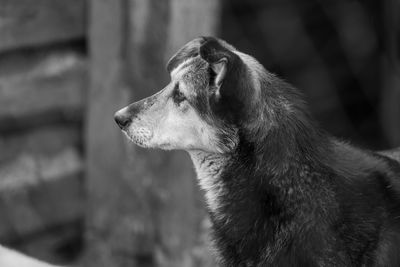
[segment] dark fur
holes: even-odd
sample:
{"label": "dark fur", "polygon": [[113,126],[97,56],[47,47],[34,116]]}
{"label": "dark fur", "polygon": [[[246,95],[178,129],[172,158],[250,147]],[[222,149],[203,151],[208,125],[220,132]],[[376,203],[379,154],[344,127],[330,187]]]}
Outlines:
{"label": "dark fur", "polygon": [[[218,214],[210,213],[216,245],[225,266],[400,266],[400,166],[392,154],[380,154],[356,148],[335,139],[319,129],[311,117],[300,93],[287,83],[267,72],[260,79],[262,95],[260,99],[254,99],[255,92],[249,79],[249,70],[237,55],[232,52],[232,47],[219,40],[207,37],[197,39],[187,45],[169,62],[168,69],[172,69],[186,58],[199,56],[211,64],[223,57],[228,58],[228,72],[221,89],[221,96],[219,100],[207,92],[199,95],[197,109],[208,122],[219,127],[229,128],[229,133],[237,135],[223,138],[238,138],[237,148],[229,154],[229,162],[220,177],[225,189],[222,196]],[[210,70],[210,91],[212,87],[213,74]]]}

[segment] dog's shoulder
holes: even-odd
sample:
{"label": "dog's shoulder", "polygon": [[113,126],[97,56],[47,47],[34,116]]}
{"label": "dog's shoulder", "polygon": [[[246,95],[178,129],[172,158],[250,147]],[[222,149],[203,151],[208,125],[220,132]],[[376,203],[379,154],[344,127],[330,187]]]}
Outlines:
{"label": "dog's shoulder", "polygon": [[400,147],[392,149],[383,151],[378,151],[377,154],[388,157],[389,158],[396,161],[400,164]]}
{"label": "dog's shoulder", "polygon": [[[398,252],[400,241],[398,237],[400,226],[399,218],[400,214],[400,164],[393,159],[383,154],[363,149],[342,141],[332,140],[332,156],[328,164],[335,174],[333,181],[336,191],[336,199],[338,206],[338,211],[336,215],[334,225],[336,225],[337,232],[342,238],[347,247],[352,248],[352,262],[366,262],[370,259],[384,262],[383,266],[395,266],[386,264],[398,260],[392,257],[394,251]],[[359,244],[368,244],[377,248],[366,251]],[[376,250],[383,256],[378,259]],[[364,255],[360,258],[356,255]]]}
{"label": "dog's shoulder", "polygon": [[362,176],[372,172],[382,172],[388,175],[400,175],[400,162],[397,160],[400,159],[400,148],[388,151],[376,152],[359,148],[346,142],[340,141],[336,139],[332,139],[332,147],[333,155],[330,159],[330,165],[341,175],[348,178]]}
{"label": "dog's shoulder", "polygon": [[[335,184],[345,206],[350,205],[346,201],[357,207],[360,212],[379,212],[379,209],[388,210],[389,217],[400,216],[400,163],[385,154],[375,152],[359,148],[344,142],[335,140],[333,143],[333,156],[330,162],[330,165],[336,175],[336,179]],[[373,207],[377,208],[373,210],[368,210]],[[400,222],[395,223],[400,226]]]}

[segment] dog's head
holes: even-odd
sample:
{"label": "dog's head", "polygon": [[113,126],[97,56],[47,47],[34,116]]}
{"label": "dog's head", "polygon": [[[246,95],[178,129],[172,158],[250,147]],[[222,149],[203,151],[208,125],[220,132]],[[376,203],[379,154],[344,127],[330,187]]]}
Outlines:
{"label": "dog's head", "polygon": [[260,85],[256,75],[264,69],[251,57],[238,51],[230,45],[223,41],[212,37],[202,37],[193,40],[185,45],[170,59],[167,66],[171,79],[170,83],[163,89],[157,93],[143,100],[133,103],[115,113],[115,119],[120,127],[134,143],[144,147],[167,149],[199,150],[215,153],[225,153],[233,151],[237,146],[239,141],[238,132],[245,125],[250,125],[257,112],[254,103],[260,100]]}

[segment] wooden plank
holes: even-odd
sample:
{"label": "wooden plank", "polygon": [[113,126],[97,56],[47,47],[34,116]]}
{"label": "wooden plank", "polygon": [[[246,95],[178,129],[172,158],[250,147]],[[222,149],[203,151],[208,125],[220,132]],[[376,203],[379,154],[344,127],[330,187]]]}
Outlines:
{"label": "wooden plank", "polygon": [[86,4],[86,0],[71,0],[67,1],[61,0],[37,0],[33,3],[28,0],[0,0],[0,41],[0,51],[30,46],[36,46],[48,43],[52,43],[81,38],[85,38]]}
{"label": "wooden plank", "polygon": [[0,130],[8,130],[20,126],[26,127],[30,125],[45,121],[55,121],[65,117],[75,118],[76,117],[80,118],[84,103],[86,87],[86,60],[80,55],[72,51],[40,53],[36,55],[22,58],[18,55],[9,57],[0,61],[0,99]]}
{"label": "wooden plank", "polygon": [[76,147],[81,145],[81,131],[80,127],[47,125],[43,127],[38,127],[32,130],[23,132],[19,134],[14,132],[12,135],[0,135],[0,165],[4,162],[10,161],[16,158],[23,153],[36,154],[46,154],[44,155],[54,154],[66,147],[70,147],[72,146]]}
{"label": "wooden plank", "polygon": [[86,140],[89,205],[87,218],[88,232],[88,250],[86,256],[86,266],[194,266],[200,264],[204,266],[213,266],[208,253],[204,253],[202,224],[206,221],[201,197],[196,187],[196,183],[189,158],[182,152],[173,152],[149,151],[130,145],[112,120],[113,113],[130,102],[149,95],[162,88],[168,82],[165,67],[166,61],[174,51],[195,36],[214,34],[218,19],[217,13],[219,1],[138,0],[124,1],[100,1],[92,0],[90,7],[90,34],[91,68]]}
{"label": "wooden plank", "polygon": [[[89,6],[89,49],[91,58],[88,105],[86,121],[87,128],[86,135],[86,170],[88,199],[87,214],[87,231],[86,235],[87,239],[86,250],[83,266],[120,266],[111,258],[115,252],[108,243],[112,237],[114,229],[119,228],[118,224],[123,223],[118,219],[119,213],[117,195],[123,195],[127,192],[119,192],[119,184],[123,177],[122,173],[126,151],[123,141],[112,120],[113,112],[128,101],[129,96],[124,88],[122,77],[124,63],[122,58],[124,54],[123,49],[124,37],[125,1],[121,0],[108,1],[104,0],[91,0]],[[113,222],[114,215],[117,219]],[[126,232],[126,236],[131,234]]]}
{"label": "wooden plank", "polygon": [[[26,134],[25,138],[21,137],[6,138],[1,140],[0,147],[5,149],[0,153],[9,153],[15,156],[3,157],[0,163],[0,210],[2,215],[0,219],[0,240],[8,242],[44,229],[51,226],[71,222],[82,218],[83,209],[82,204],[84,200],[82,174],[82,158],[75,145],[77,141],[77,134],[68,130],[56,129],[51,130],[46,129],[31,135]],[[62,141],[56,138],[65,138]],[[15,144],[20,140],[20,145]]]}

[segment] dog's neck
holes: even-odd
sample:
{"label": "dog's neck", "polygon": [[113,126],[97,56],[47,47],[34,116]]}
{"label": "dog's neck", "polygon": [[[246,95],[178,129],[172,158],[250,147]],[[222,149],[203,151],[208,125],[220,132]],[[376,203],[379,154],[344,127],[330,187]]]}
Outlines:
{"label": "dog's neck", "polygon": [[211,212],[216,212],[220,202],[221,193],[223,189],[223,183],[220,177],[225,167],[229,160],[229,155],[216,153],[211,153],[197,150],[195,151],[189,151],[190,155],[196,171],[198,181],[201,188],[205,193],[207,204]]}
{"label": "dog's neck", "polygon": [[[326,188],[317,185],[326,182],[319,178],[318,169],[321,164],[319,162],[327,151],[320,150],[327,144],[321,144],[323,138],[313,129],[292,129],[288,126],[277,129],[258,143],[244,141],[240,143],[237,151],[231,154],[216,154],[197,151],[189,152],[195,167],[200,186],[204,190],[214,228],[218,248],[234,244],[241,244],[243,250],[250,254],[252,246],[258,240],[273,240],[284,231],[274,231],[286,223],[290,230],[291,219],[285,223],[284,219],[294,216],[304,216],[306,208],[310,207],[310,203],[304,204],[311,198],[309,187]],[[272,241],[268,247],[271,259],[278,253],[278,249]],[[321,203],[315,203],[311,205],[317,210]],[[262,233],[263,237],[258,237],[257,233]],[[230,251],[227,247],[220,251]],[[327,192],[316,192],[321,195]],[[290,235],[289,229],[286,234]]]}

